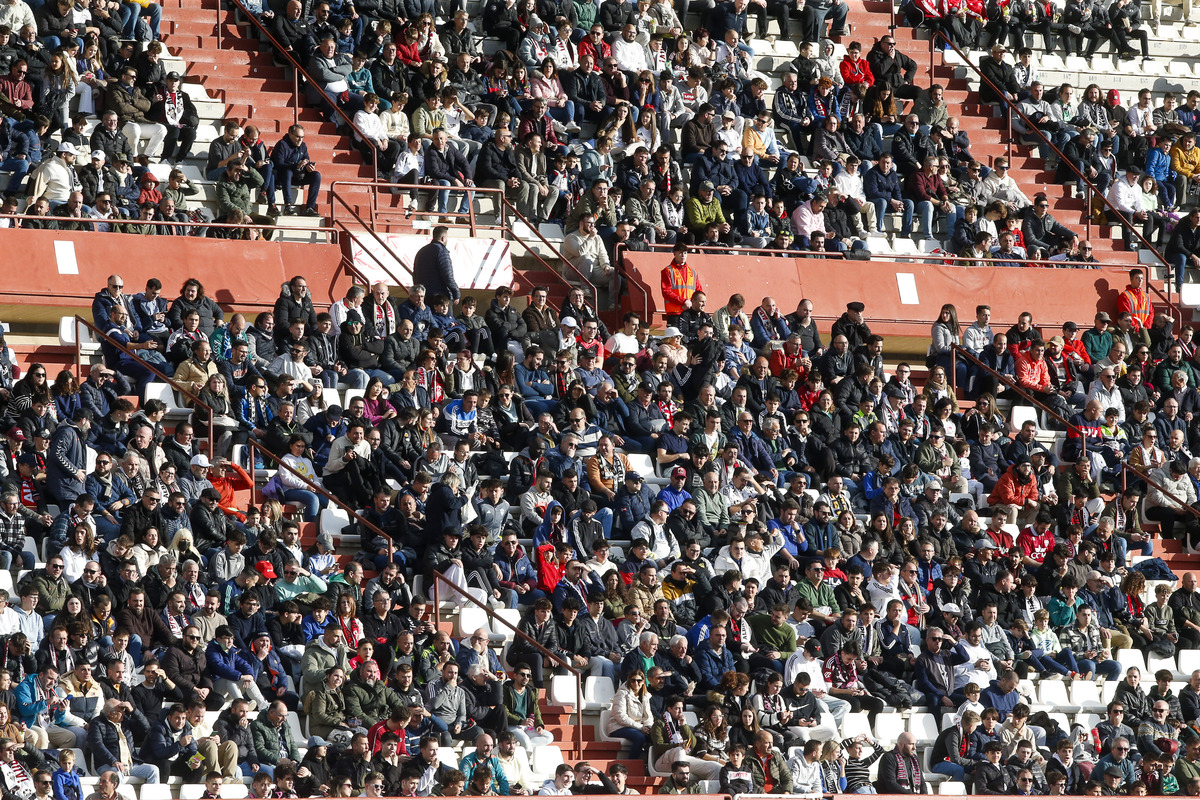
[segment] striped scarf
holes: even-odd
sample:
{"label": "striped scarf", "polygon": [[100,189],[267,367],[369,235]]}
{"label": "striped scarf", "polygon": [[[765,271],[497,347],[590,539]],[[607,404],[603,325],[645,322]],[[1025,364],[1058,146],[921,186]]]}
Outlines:
{"label": "striped scarf", "polygon": [[922,775],[919,763],[915,757],[905,756],[897,750],[896,754],[896,774],[897,784],[903,786],[911,784],[915,793],[921,793],[919,788],[922,784]]}

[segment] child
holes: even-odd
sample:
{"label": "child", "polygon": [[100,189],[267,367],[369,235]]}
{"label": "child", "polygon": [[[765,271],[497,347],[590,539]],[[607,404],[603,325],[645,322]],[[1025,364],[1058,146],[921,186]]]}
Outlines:
{"label": "child", "polygon": [[96,595],[93,601],[92,616],[92,639],[104,648],[112,643],[112,637],[116,624],[111,614],[112,599],[107,595]]}
{"label": "child", "polygon": [[201,796],[201,800],[217,800],[220,796],[220,791],[222,784],[222,776],[220,772],[213,771],[206,774],[204,783],[205,789]]}
{"label": "child", "polygon": [[960,467],[962,476],[967,482],[968,492],[973,495],[976,507],[981,508],[986,506],[986,497],[988,493],[983,484],[972,476],[970,462],[970,443],[965,440],[958,440],[953,445]]}
{"label": "child", "polygon": [[485,144],[495,138],[495,130],[487,124],[490,115],[490,111],[485,104],[480,104],[475,110],[473,119],[463,124],[460,130],[460,137]]}
{"label": "child", "polygon": [[[392,182],[414,186],[421,183],[424,176],[424,155],[422,139],[420,135],[415,133],[409,133],[407,140],[407,149],[403,150],[396,162]],[[418,208],[418,189],[413,188],[409,190],[410,200],[406,210],[406,218],[411,216]],[[396,188],[391,191],[398,194],[403,190]]]}
{"label": "child", "polygon": [[728,763],[721,768],[719,775],[720,789],[721,793],[735,795],[760,791],[763,787],[754,785],[753,773],[744,764],[746,749],[743,744],[733,744],[728,751]]}
{"label": "child", "polygon": [[59,755],[59,769],[55,771],[52,780],[56,800],[82,800],[81,782],[75,768],[75,755],[72,749],[62,749]]}
{"label": "child", "polygon": [[321,637],[330,621],[331,604],[327,598],[319,597],[313,604],[311,613],[302,620],[302,627],[307,640],[311,641]]}
{"label": "child", "polygon": [[349,660],[349,666],[351,670],[355,670],[362,664],[369,661],[374,661],[374,642],[365,639],[360,641],[356,650],[356,655]]}
{"label": "child", "polygon": [[340,566],[336,558],[332,536],[328,533],[318,534],[314,548],[308,553],[305,567],[312,573],[326,579],[335,574],[340,573]]}
{"label": "child", "polygon": [[963,715],[968,711],[972,711],[978,714],[982,715],[985,707],[979,701],[981,689],[975,682],[968,682],[963,689],[963,695],[966,699],[958,708],[955,715],[955,723],[961,722]]}
{"label": "child", "polygon": [[355,43],[353,32],[353,20],[348,17],[339,22],[337,29],[338,33],[336,37],[336,55],[351,55],[354,53]]}

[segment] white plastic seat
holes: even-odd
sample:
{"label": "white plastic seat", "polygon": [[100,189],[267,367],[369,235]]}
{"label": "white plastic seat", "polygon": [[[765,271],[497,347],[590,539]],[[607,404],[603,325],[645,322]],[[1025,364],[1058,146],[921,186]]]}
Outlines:
{"label": "white plastic seat", "polygon": [[557,705],[573,707],[576,705],[576,678],[572,675],[556,675],[551,678],[548,696],[549,702],[553,705]]}
{"label": "white plastic seat", "polygon": [[930,713],[913,713],[908,720],[908,732],[912,733],[916,738],[918,746],[935,742],[939,734],[935,716]]}
{"label": "white plastic seat", "polygon": [[563,756],[560,747],[553,745],[547,745],[536,748],[532,754],[531,768],[534,773],[553,776],[557,767],[564,762]]}
{"label": "white plastic seat", "polygon": [[295,742],[301,743],[306,741],[297,712],[289,712],[287,716],[287,722]]}
{"label": "white plastic seat", "polygon": [[498,638],[504,641],[511,641],[515,636],[512,630],[497,619],[502,618],[510,623],[514,626],[518,626],[520,621],[521,615],[519,609],[509,609],[501,608],[494,610],[496,616],[490,619],[490,626],[494,639]]}
{"label": "white plastic seat", "polygon": [[357,388],[348,388],[345,392],[345,396],[343,408],[348,409],[352,400],[358,397],[363,397],[365,394],[365,389]]}
{"label": "white plastic seat", "polygon": [[847,714],[842,723],[842,739],[849,739],[861,734],[866,734],[871,735],[870,723],[866,712],[852,712]]}
{"label": "white plastic seat", "polygon": [[966,795],[966,784],[960,781],[945,781],[938,786],[938,795]]}
{"label": "white plastic seat", "polygon": [[615,693],[612,681],[603,677],[587,677],[585,681],[583,690],[584,694],[585,710],[593,710],[608,707]]}
{"label": "white plastic seat", "polygon": [[180,787],[179,800],[199,800],[205,790],[204,784],[184,784]]}
{"label": "white plastic seat", "polygon": [[1070,692],[1072,702],[1084,712],[1104,713],[1106,705],[1101,699],[1100,692],[1096,685],[1093,681],[1072,681]]}
{"label": "white plastic seat", "polygon": [[1034,422],[1036,426],[1039,423],[1037,410],[1035,407],[1024,405],[1014,405],[1011,412],[1010,424],[1014,432],[1019,432],[1026,422]]}
{"label": "white plastic seat", "polygon": [[125,800],[137,800],[136,788],[131,782],[133,778],[127,778],[117,787],[116,794]]}
{"label": "white plastic seat", "polygon": [[901,714],[885,712],[877,715],[875,722],[875,739],[882,743],[893,743],[898,739],[899,735],[905,732],[905,720]]}
{"label": "white plastic seat", "polygon": [[222,784],[220,788],[219,794],[221,798],[229,800],[238,800],[249,797],[249,787],[242,783],[230,783],[226,784]]}
{"label": "white plastic seat", "polygon": [[1178,672],[1189,678],[1192,672],[1200,669],[1200,650],[1186,649],[1178,651]]}
{"label": "white plastic seat", "polygon": [[1049,717],[1057,722],[1063,731],[1070,731],[1070,720],[1066,714],[1061,712],[1053,711],[1048,713]]}
{"label": "white plastic seat", "polygon": [[342,399],[340,394],[336,388],[324,388],[322,393],[326,408],[335,405],[341,406]]}
{"label": "white plastic seat", "polygon": [[319,522],[319,529],[321,533],[329,533],[336,541],[341,538],[343,528],[348,525],[350,521],[347,512],[338,507],[327,507],[321,511]]}
{"label": "white plastic seat", "polygon": [[1119,649],[1113,657],[1121,664],[1123,674],[1133,667],[1137,667],[1140,671],[1144,680],[1149,680],[1144,654],[1140,650],[1132,649]]}
{"label": "white plastic seat", "polygon": [[1080,713],[1075,716],[1074,722],[1089,731],[1102,721],[1103,718],[1098,713]]}
{"label": "white plastic seat", "polygon": [[487,613],[482,609],[471,604],[467,604],[461,608],[455,622],[458,638],[466,638],[482,627],[485,631],[489,629],[489,621]]}
{"label": "white plastic seat", "polygon": [[448,765],[453,769],[457,769],[459,762],[458,754],[454,748],[439,746],[438,751],[438,759],[441,764]]}
{"label": "white plastic seat", "polygon": [[1055,680],[1040,681],[1039,692],[1039,699],[1042,704],[1052,707],[1056,711],[1071,714],[1077,713],[1082,709],[1079,705],[1071,703],[1068,697],[1067,687],[1064,682]]}
{"label": "white plastic seat", "polygon": [[1165,669],[1171,673],[1173,679],[1181,677],[1186,677],[1176,670],[1176,659],[1173,657],[1165,657],[1157,656],[1151,653],[1146,653],[1146,674],[1144,677],[1148,680],[1153,679],[1156,672]]}

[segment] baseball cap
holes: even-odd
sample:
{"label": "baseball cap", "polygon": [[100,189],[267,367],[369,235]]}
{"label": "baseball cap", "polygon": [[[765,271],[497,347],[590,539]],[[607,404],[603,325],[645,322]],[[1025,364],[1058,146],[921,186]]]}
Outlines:
{"label": "baseball cap", "polygon": [[948,614],[954,614],[960,616],[962,615],[962,610],[957,603],[947,603],[942,606],[941,610],[943,615]]}
{"label": "baseball cap", "polygon": [[192,457],[190,464],[193,466],[198,466],[208,468],[213,465],[206,455],[200,454]]}
{"label": "baseball cap", "polygon": [[998,550],[998,547],[989,539],[985,538],[981,538],[975,541],[974,546],[974,550],[983,550],[985,549]]}
{"label": "baseball cap", "polygon": [[687,470],[683,467],[679,466],[674,468],[671,473],[671,478],[682,477],[687,477]]}
{"label": "baseball cap", "polygon": [[78,152],[73,144],[67,142],[63,142],[59,144],[57,152],[61,154],[67,154],[78,155]]}
{"label": "baseball cap", "polygon": [[560,322],[560,326],[574,328],[578,328],[578,324],[574,317],[567,316],[562,318]]}
{"label": "baseball cap", "polygon": [[271,562],[266,560],[262,560],[255,563],[255,568],[265,579],[275,579],[278,577]]}
{"label": "baseball cap", "polygon": [[91,152],[91,158],[103,161],[107,159],[106,153],[102,150],[98,149]]}

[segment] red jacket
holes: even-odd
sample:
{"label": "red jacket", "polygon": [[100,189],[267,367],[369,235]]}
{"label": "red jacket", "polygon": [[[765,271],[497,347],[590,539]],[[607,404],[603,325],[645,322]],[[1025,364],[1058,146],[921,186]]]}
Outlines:
{"label": "red jacket", "polygon": [[929,175],[922,169],[912,174],[906,181],[906,197],[916,202],[924,201],[943,200],[947,199],[947,192],[944,184],[939,175]]}
{"label": "red jacket", "polygon": [[[1027,483],[1021,483],[1017,478],[1014,471],[1016,467],[1009,467],[997,483],[988,498],[988,505],[993,506],[1000,504],[1013,505],[1022,508],[1028,500],[1037,500],[1039,495],[1037,476],[1031,475]],[[1010,535],[1009,548],[1003,548],[1006,553],[1011,546],[1011,537]],[[1001,542],[995,542],[999,546]]]}
{"label": "red jacket", "polygon": [[875,80],[867,60],[863,58],[853,61],[847,56],[841,62],[839,68],[845,84],[850,85],[861,83],[872,86]]}

